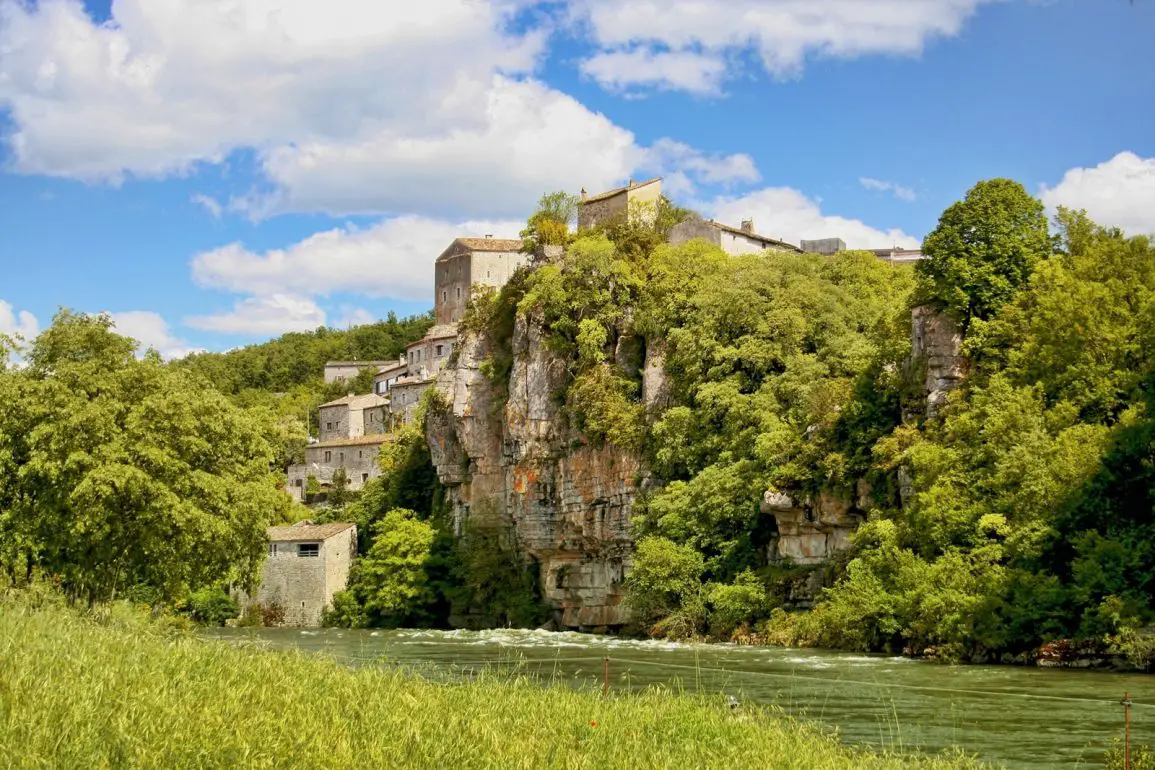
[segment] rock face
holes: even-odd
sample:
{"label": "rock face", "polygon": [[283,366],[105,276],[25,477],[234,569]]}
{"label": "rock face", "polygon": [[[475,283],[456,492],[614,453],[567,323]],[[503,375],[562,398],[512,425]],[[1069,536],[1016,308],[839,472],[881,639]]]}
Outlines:
{"label": "rock face", "polygon": [[499,403],[499,391],[480,368],[489,353],[487,339],[466,333],[460,340],[456,365],[442,370],[435,384],[443,407],[430,410],[425,429],[436,469],[452,503],[455,526],[460,534],[467,522],[498,527],[517,545],[521,553],[538,564],[545,597],[556,607],[558,624],[572,629],[621,625],[629,620],[620,589],[632,554],[629,523],[637,485],[646,477],[638,458],[613,446],[590,447],[562,424],[558,395],[566,384],[566,363],[544,347],[540,323],[517,319],[512,342],[514,359],[505,405]]}
{"label": "rock face", "polygon": [[768,557],[772,563],[788,560],[800,565],[815,565],[825,563],[832,556],[849,548],[849,537],[865,519],[865,511],[869,506],[869,490],[861,482],[855,495],[849,490],[834,489],[821,491],[816,499],[799,502],[787,495],[770,489],[765,493],[761,506],[762,512],[774,516],[778,527],[778,536],[770,545]]}
{"label": "rock face", "polygon": [[912,359],[916,362],[926,361],[926,371],[924,388],[926,397],[926,414],[930,419],[937,415],[950,391],[958,387],[966,375],[967,361],[961,354],[963,335],[956,322],[945,314],[929,306],[919,306],[912,310]]}

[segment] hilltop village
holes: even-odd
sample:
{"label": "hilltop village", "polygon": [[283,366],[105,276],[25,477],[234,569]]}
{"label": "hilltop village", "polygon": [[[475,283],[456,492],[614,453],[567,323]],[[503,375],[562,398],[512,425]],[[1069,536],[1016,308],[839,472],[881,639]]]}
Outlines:
{"label": "hilltop village", "polygon": [[[372,394],[351,394],[319,406],[317,437],[311,438],[305,452],[305,461],[288,468],[286,489],[293,498],[304,503],[312,479],[320,492],[332,488],[334,476],[344,472],[346,488],[355,492],[381,473],[377,460],[381,445],[391,440],[392,430],[412,419],[424,391],[430,387],[459,342],[457,327],[475,287],[502,288],[520,267],[548,259],[551,255],[526,253],[521,239],[502,239],[488,235],[458,237],[435,259],[435,323],[422,338],[407,345],[404,355],[393,361],[329,361],[324,368],[325,384],[349,380],[368,367],[375,370]],[[727,254],[736,255],[776,251],[830,255],[846,250],[846,244],[838,237],[803,241],[798,245],[757,233],[753,220],[743,220],[738,227],[693,216],[672,228],[668,241],[675,246],[699,238],[711,242]],[[661,200],[661,177],[639,182],[631,180],[625,185],[593,196],[582,191],[578,214],[578,230],[590,229]],[[871,249],[879,259],[895,263],[912,263],[922,258],[921,251],[896,248]]]}

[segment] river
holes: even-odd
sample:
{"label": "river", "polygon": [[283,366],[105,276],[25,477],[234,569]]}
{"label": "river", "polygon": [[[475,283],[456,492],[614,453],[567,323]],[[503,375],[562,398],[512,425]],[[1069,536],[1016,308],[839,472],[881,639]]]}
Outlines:
{"label": "river", "polygon": [[1132,694],[1132,742],[1155,744],[1155,677],[1131,674],[993,666],[950,666],[901,658],[825,651],[709,644],[686,644],[539,631],[409,631],[262,629],[218,629],[207,634],[230,641],[256,639],[269,646],[329,654],[354,666],[387,662],[424,667],[447,674],[467,674],[489,667],[601,687],[604,657],[610,657],[610,679],[613,690],[634,690],[657,684],[731,694],[741,701],[776,705],[788,713],[817,720],[837,729],[845,742],[882,749],[936,751],[955,745],[985,760],[1015,768],[1101,768],[1102,754],[1111,738],[1123,732],[1123,692]]}

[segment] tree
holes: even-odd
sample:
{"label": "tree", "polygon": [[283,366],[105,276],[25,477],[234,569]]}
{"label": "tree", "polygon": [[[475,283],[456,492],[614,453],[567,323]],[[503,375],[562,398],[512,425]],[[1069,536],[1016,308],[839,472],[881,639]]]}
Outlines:
{"label": "tree", "polygon": [[437,533],[430,523],[419,520],[415,512],[405,509],[395,509],[388,512],[374,527],[373,545],[356,566],[354,590],[364,610],[379,624],[396,625],[423,611],[435,598],[428,580],[426,568]]}
{"label": "tree", "polygon": [[1030,195],[1022,185],[1012,180],[999,178],[980,182],[969,191],[964,200],[953,204],[943,213],[935,230],[923,242],[924,258],[916,267],[920,280],[919,300],[939,303],[958,319],[965,330],[975,318],[988,319],[1026,284],[1039,260],[1047,258],[1053,247],[1042,202]]}
{"label": "tree", "polygon": [[332,475],[330,489],[328,493],[327,502],[333,507],[338,508],[342,507],[348,503],[352,497],[352,495],[348,488],[349,481],[347,472],[343,466],[336,468]]}
{"label": "tree", "polygon": [[526,227],[519,233],[524,242],[523,250],[531,254],[540,246],[564,246],[569,242],[570,227],[576,218],[580,201],[578,197],[563,191],[558,191],[543,195],[539,201],[537,210],[528,219]]}
{"label": "tree", "polygon": [[285,515],[291,500],[277,489],[270,426],[182,370],[164,364],[153,352],[136,360],[134,342],[111,332],[111,318],[64,312],[30,345],[26,370],[0,373],[0,541],[8,545],[0,558],[36,567],[60,581],[69,593],[95,603],[136,585],[154,588],[162,599],[175,599],[203,587],[230,581],[252,586],[265,554],[265,528]]}

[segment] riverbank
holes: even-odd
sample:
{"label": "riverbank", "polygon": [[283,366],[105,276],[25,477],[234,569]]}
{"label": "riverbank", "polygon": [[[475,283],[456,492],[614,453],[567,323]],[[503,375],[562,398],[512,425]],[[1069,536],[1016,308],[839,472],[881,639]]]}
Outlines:
{"label": "riverbank", "polygon": [[[736,767],[756,761],[760,767],[819,768],[894,768],[911,766],[909,759],[850,750],[812,725],[747,706],[732,712],[722,698],[695,697],[658,691],[604,698],[596,691],[541,686],[527,679],[483,676],[467,683],[439,683],[386,667],[349,668],[329,658],[207,641],[149,620],[122,604],[97,619],[49,601],[37,608],[22,598],[0,600],[0,765],[7,767],[440,767],[487,768]],[[965,761],[920,758],[916,765],[943,769],[975,766]]]}

